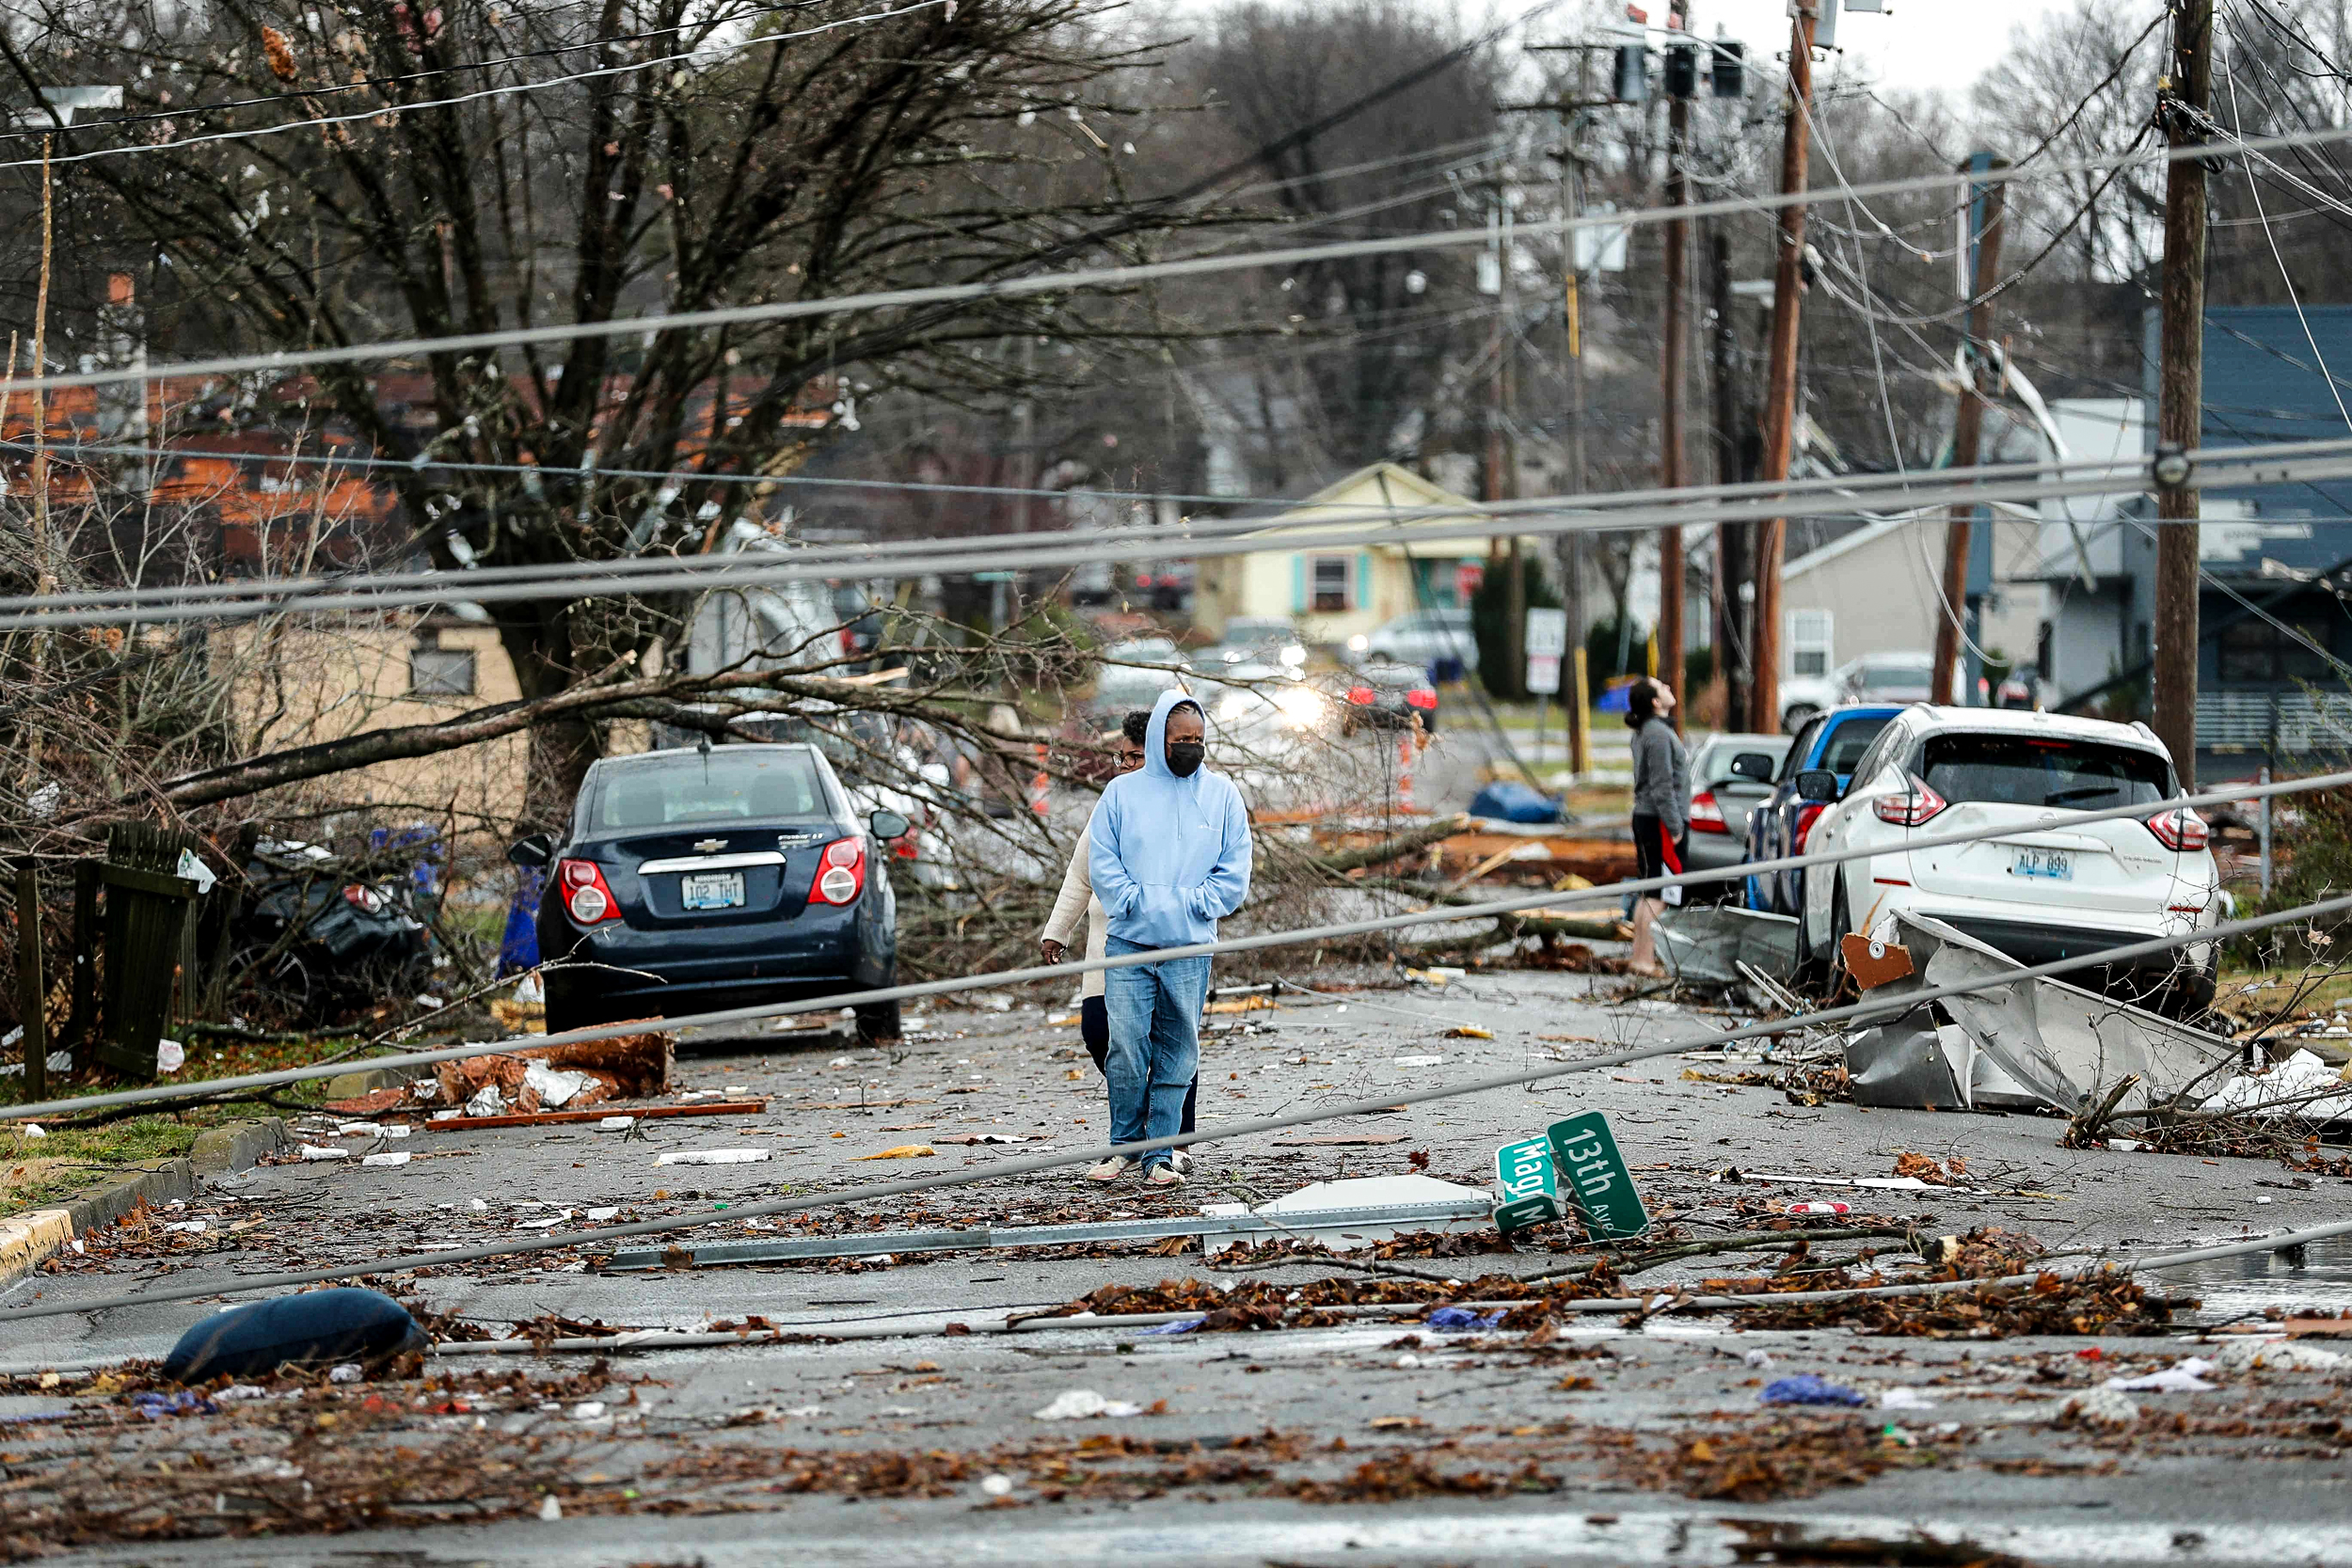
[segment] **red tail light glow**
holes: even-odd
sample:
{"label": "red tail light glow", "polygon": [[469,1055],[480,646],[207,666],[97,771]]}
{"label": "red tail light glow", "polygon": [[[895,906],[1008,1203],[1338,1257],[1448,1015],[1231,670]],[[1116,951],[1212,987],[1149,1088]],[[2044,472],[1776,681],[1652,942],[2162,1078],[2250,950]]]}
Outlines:
{"label": "red tail light glow", "polygon": [[2211,834],[2209,826],[2196,812],[2185,807],[2172,810],[2147,820],[2146,827],[2166,848],[2182,852],[2202,850],[2208,848]]}
{"label": "red tail light glow", "polygon": [[1355,705],[1372,705],[1375,700],[1375,694],[1370,687],[1359,685],[1350,688],[1347,696],[1348,703]]}
{"label": "red tail light glow", "polygon": [[557,873],[566,912],[578,923],[590,926],[619,917],[617,905],[598,865],[593,861],[566,859],[559,863]]}
{"label": "red tail light glow", "polygon": [[1879,819],[1891,824],[1915,827],[1925,823],[1947,808],[1948,802],[1923,781],[1914,776],[1911,781],[1912,787],[1904,793],[1881,797],[1874,801],[1874,810]]}
{"label": "red tail light glow", "polygon": [[1407,692],[1405,700],[1409,706],[1425,711],[1434,711],[1437,706],[1437,693],[1431,689],[1416,689]]}
{"label": "red tail light glow", "polygon": [[840,906],[853,904],[862,893],[866,871],[866,849],[863,838],[850,837],[836,840],[826,846],[809,895],[812,902]]}
{"label": "red tail light glow", "polygon": [[1825,802],[1808,802],[1799,805],[1789,853],[1803,854],[1811,828],[1826,809]]}
{"label": "red tail light glow", "polygon": [[1689,829],[1692,832],[1727,834],[1729,831],[1724,812],[1709,789],[1702,789],[1692,798],[1689,809]]}

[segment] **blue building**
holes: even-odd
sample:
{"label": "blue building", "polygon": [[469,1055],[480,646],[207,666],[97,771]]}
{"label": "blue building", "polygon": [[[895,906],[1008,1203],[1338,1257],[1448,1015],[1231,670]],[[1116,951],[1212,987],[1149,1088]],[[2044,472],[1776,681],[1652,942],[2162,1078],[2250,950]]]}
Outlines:
{"label": "blue building", "polygon": [[[2199,744],[2201,780],[2246,778],[2265,762],[2297,768],[2314,757],[2352,752],[2352,686],[2344,678],[2352,639],[2352,480],[2342,479],[2202,491]],[[2043,502],[2041,576],[2049,598],[2039,663],[2055,689],[2050,706],[2124,717],[2144,716],[2148,705],[2154,565],[2153,501],[2143,493]],[[2217,307],[2206,311],[2201,447],[2224,447],[2352,436],[2352,306]],[[2153,309],[2147,315],[2142,397],[2056,401],[2052,418],[2075,458],[2153,451],[2158,328]]]}

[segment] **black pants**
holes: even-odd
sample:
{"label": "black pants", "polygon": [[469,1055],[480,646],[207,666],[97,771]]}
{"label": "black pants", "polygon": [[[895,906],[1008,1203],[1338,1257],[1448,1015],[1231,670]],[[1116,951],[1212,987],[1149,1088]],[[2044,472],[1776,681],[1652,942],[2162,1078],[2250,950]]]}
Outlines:
{"label": "black pants", "polygon": [[[1104,998],[1098,996],[1082,997],[1080,1012],[1082,1038],[1099,1072],[1104,1070],[1108,1046],[1108,1025]],[[1197,1074],[1185,1097],[1180,1132],[1189,1133],[1196,1131],[1195,1117],[1198,1094]]]}

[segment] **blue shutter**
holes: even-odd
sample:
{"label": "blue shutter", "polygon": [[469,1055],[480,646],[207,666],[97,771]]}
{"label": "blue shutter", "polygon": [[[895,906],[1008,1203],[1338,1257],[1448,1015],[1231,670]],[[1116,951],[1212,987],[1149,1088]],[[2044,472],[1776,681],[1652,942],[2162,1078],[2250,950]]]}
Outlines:
{"label": "blue shutter", "polygon": [[1304,613],[1311,608],[1308,588],[1308,559],[1304,554],[1295,553],[1292,560],[1292,609],[1294,614]]}
{"label": "blue shutter", "polygon": [[1351,596],[1350,609],[1368,609],[1373,607],[1375,595],[1374,555],[1370,550],[1359,551],[1356,577]]}

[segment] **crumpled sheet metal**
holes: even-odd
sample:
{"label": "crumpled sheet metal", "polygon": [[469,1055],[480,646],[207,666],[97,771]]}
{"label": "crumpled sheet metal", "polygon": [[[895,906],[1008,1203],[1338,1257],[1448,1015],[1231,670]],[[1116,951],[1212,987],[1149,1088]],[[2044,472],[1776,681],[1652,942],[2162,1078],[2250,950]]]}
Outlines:
{"label": "crumpled sheet metal", "polygon": [[1653,927],[1657,954],[1677,980],[1729,986],[1745,982],[1737,966],[1743,962],[1771,976],[1787,978],[1796,967],[1796,918],[1727,905],[1702,905],[1663,911]]}
{"label": "crumpled sheet metal", "polygon": [[[2106,1093],[2126,1073],[2140,1079],[2121,1103],[2135,1109],[2174,1094],[2237,1052],[2233,1042],[2053,978],[2043,977],[1940,1000],[1982,1062],[1951,1063],[1955,1077],[1971,1090],[1962,1103],[1993,1106],[2029,1101],[2072,1114]],[[1995,949],[1933,918],[1899,912],[1899,936],[1915,958],[1916,977],[1882,988],[1873,997],[1899,998],[1904,990],[1993,979],[2025,967]]]}

